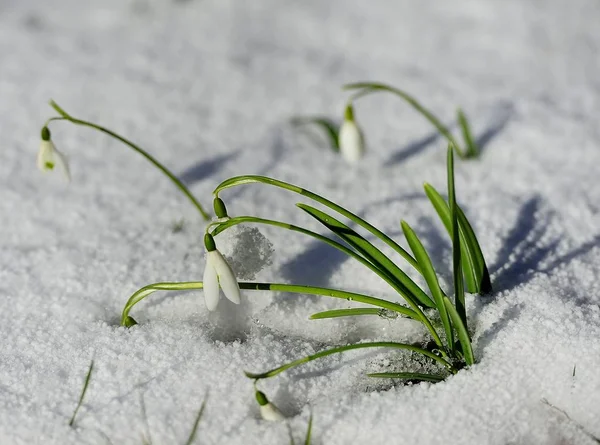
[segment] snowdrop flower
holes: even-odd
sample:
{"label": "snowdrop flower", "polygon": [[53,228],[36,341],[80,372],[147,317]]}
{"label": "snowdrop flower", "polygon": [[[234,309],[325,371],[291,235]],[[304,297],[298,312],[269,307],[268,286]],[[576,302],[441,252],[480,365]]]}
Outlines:
{"label": "snowdrop flower", "polygon": [[220,296],[220,288],[228,299],[236,304],[240,304],[240,292],[239,285],[231,268],[221,253],[217,250],[213,237],[207,233],[204,239],[207,254],[203,280],[205,302],[208,310],[213,311],[217,308]]}
{"label": "snowdrop flower", "polygon": [[259,403],[261,416],[264,420],[271,421],[280,421],[285,420],[285,417],[279,409],[275,405],[268,401],[266,395],[262,392],[257,390],[255,394],[257,402]]}
{"label": "snowdrop flower", "polygon": [[48,127],[44,126],[41,131],[41,140],[39,152],[37,158],[37,164],[39,169],[43,172],[53,170],[57,166],[61,170],[68,181],[70,181],[70,172],[66,157],[60,152],[56,148],[51,139],[51,135]]}
{"label": "snowdrop flower", "polygon": [[348,104],[345,111],[344,121],[340,128],[338,137],[340,150],[341,155],[350,163],[355,163],[363,156],[365,149],[364,137],[361,130],[354,120],[354,114],[352,104]]}

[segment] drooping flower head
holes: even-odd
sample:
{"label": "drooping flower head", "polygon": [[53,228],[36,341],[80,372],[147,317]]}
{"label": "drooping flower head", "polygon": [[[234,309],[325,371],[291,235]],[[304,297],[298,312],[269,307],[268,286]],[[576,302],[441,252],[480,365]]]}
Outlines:
{"label": "drooping flower head", "polygon": [[207,251],[203,282],[205,301],[207,308],[211,311],[216,310],[220,297],[220,290],[221,288],[227,299],[236,304],[240,304],[241,300],[239,285],[235,276],[230,266],[224,258],[222,254],[218,251],[213,236],[207,233],[204,238],[205,247]]}
{"label": "drooping flower head", "polygon": [[363,133],[355,121],[353,107],[351,103],[346,106],[344,120],[340,128],[338,138],[341,155],[350,163],[356,163],[363,156],[365,149],[365,145]]}
{"label": "drooping flower head", "polygon": [[70,181],[70,173],[68,163],[66,157],[60,152],[56,148],[51,138],[50,130],[45,125],[41,131],[41,140],[40,147],[37,158],[37,164],[39,169],[44,172],[54,170],[56,166],[60,170],[61,170],[67,181]]}
{"label": "drooping flower head", "polygon": [[265,420],[270,421],[280,421],[285,420],[285,417],[281,411],[272,403],[271,403],[263,392],[256,390],[255,392],[255,396],[260,408],[261,417]]}

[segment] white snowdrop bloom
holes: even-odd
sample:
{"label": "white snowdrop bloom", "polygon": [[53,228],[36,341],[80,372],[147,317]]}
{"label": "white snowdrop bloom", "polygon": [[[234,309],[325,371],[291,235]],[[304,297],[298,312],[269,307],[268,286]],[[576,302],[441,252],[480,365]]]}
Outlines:
{"label": "white snowdrop bloom", "polygon": [[216,310],[219,302],[221,288],[227,299],[238,305],[241,301],[239,285],[231,268],[223,256],[216,248],[213,237],[209,234],[205,234],[205,244],[207,251],[206,264],[203,278],[203,282],[205,301],[207,308],[211,311]]}
{"label": "white snowdrop bloom", "polygon": [[285,417],[279,409],[273,404],[269,402],[267,404],[260,406],[260,410],[261,416],[264,420],[271,421],[280,421],[285,420]]}
{"label": "white snowdrop bloom", "polygon": [[70,181],[70,173],[68,163],[66,157],[60,152],[56,148],[50,137],[50,132],[48,128],[44,127],[41,132],[42,139],[40,145],[40,147],[37,158],[37,164],[39,169],[44,172],[54,170],[56,166],[62,171],[67,181]]}
{"label": "white snowdrop bloom", "polygon": [[344,121],[340,128],[338,138],[341,155],[350,163],[357,163],[363,155],[365,150],[365,146],[364,137],[361,130],[355,121],[353,109],[350,103],[346,108]]}
{"label": "white snowdrop bloom", "polygon": [[283,414],[275,405],[268,401],[267,397],[264,393],[260,391],[256,391],[255,395],[256,399],[260,406],[260,410],[261,416],[264,420],[271,421],[280,421],[285,420],[285,416]]}

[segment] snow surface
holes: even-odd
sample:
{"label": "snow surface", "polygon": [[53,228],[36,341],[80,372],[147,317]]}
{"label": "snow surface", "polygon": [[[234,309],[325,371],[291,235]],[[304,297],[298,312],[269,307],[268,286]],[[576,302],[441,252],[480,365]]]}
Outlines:
{"label": "snow surface", "polygon": [[[73,115],[94,120],[137,141],[179,174],[208,207],[212,190],[220,181],[236,174],[265,174],[310,188],[350,208],[399,239],[401,217],[414,226],[435,259],[445,285],[451,281],[448,238],[421,190],[423,180],[445,189],[445,147],[430,125],[397,98],[380,94],[358,101],[355,111],[368,137],[369,152],[361,164],[351,169],[326,148],[287,126],[291,116],[313,114],[341,117],[345,96],[338,87],[349,81],[380,80],[405,88],[450,124],[459,105],[470,115],[476,134],[487,140],[481,160],[457,163],[457,194],[478,235],[491,270],[495,294],[468,300],[478,364],[437,385],[401,386],[363,376],[374,369],[401,370],[407,363],[398,352],[356,352],[316,361],[259,384],[288,417],[296,441],[301,441],[311,409],[314,413],[314,444],[594,444],[587,432],[600,437],[600,248],[600,188],[597,184],[600,159],[600,3],[594,0],[416,2],[407,0],[348,1],[121,0],[44,2],[0,1],[0,130],[3,156],[0,165],[0,444],[138,444],[147,432],[140,401],[143,396],[153,444],[184,443],[205,393],[210,393],[197,444],[288,444],[288,425],[260,421],[250,382],[241,370],[260,371],[331,345],[374,339],[420,340],[424,333],[410,321],[370,318],[351,321],[309,321],[307,316],[322,309],[354,306],[347,302],[305,296],[247,292],[236,330],[224,329],[227,306],[222,300],[220,314],[208,315],[201,292],[155,294],[131,312],[141,324],[129,330],[118,326],[120,311],[131,292],[156,280],[201,280],[203,267],[202,220],[174,187],[142,158],[104,135],[61,122],[52,125],[54,141],[70,157],[73,181],[68,187],[55,175],[42,175],[35,167],[40,125],[54,113],[45,103],[52,97]],[[257,238],[259,259],[236,262],[239,275],[262,280],[327,285],[398,299],[375,275],[334,251],[300,235],[261,227],[259,233],[246,228],[219,236],[216,243],[228,255],[240,256]],[[232,215],[255,214],[322,229],[293,205],[299,196],[257,184],[222,193]],[[67,426],[92,357],[96,368],[75,428]],[[573,421],[543,402],[542,398],[566,412]],[[183,218],[182,231],[172,229]]]}

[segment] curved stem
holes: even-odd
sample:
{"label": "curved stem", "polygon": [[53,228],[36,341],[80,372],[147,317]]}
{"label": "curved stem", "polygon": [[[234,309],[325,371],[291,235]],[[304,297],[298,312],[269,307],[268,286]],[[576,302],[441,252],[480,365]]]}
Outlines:
{"label": "curved stem", "polygon": [[404,100],[433,124],[436,128],[454,147],[458,155],[462,158],[468,157],[446,126],[442,124],[440,120],[428,110],[421,105],[416,99],[407,93],[399,89],[385,84],[372,82],[359,82],[346,85],[342,88],[348,90],[359,89],[350,99],[352,101],[369,94],[382,91],[392,93],[400,97]]}
{"label": "curved stem", "polygon": [[[319,287],[274,283],[240,282],[239,285],[241,289],[250,290],[264,290],[317,295],[348,300],[375,306],[397,312],[403,315],[420,321],[420,317],[412,310],[402,305],[385,300],[361,294],[339,290]],[[121,321],[122,326],[130,327],[136,324],[134,319],[128,314],[134,306],[149,295],[156,291],[165,290],[195,290],[203,288],[203,282],[199,281],[191,282],[163,282],[151,284],[143,287],[137,291],[128,299],[122,312]]]}
{"label": "curved stem", "polygon": [[218,185],[214,192],[215,198],[223,190],[235,186],[252,183],[261,183],[277,187],[300,194],[328,207],[349,219],[365,229],[377,237],[384,242],[403,257],[413,268],[420,272],[418,264],[412,256],[392,239],[381,231],[360,217],[327,199],[310,191],[286,182],[263,176],[255,175],[245,175],[229,178]]}
{"label": "curved stem", "polygon": [[434,360],[441,364],[452,373],[457,373],[452,364],[428,350],[413,345],[394,342],[372,342],[370,343],[361,343],[337,347],[326,350],[298,359],[262,373],[253,373],[245,372],[246,376],[257,380],[272,377],[291,368],[295,367],[326,356],[351,350],[369,348],[377,348],[382,347],[409,350],[421,354]]}
{"label": "curved stem", "polygon": [[[96,124],[73,117],[67,113],[52,100],[49,104],[63,117],[61,118],[74,124],[92,128],[108,135],[120,141],[144,157],[170,179],[179,189],[192,203],[206,221],[210,220],[210,216],[185,185],[168,169],[154,157],[134,143],[106,128]],[[54,120],[61,120],[58,118],[50,118],[47,122]]]}

